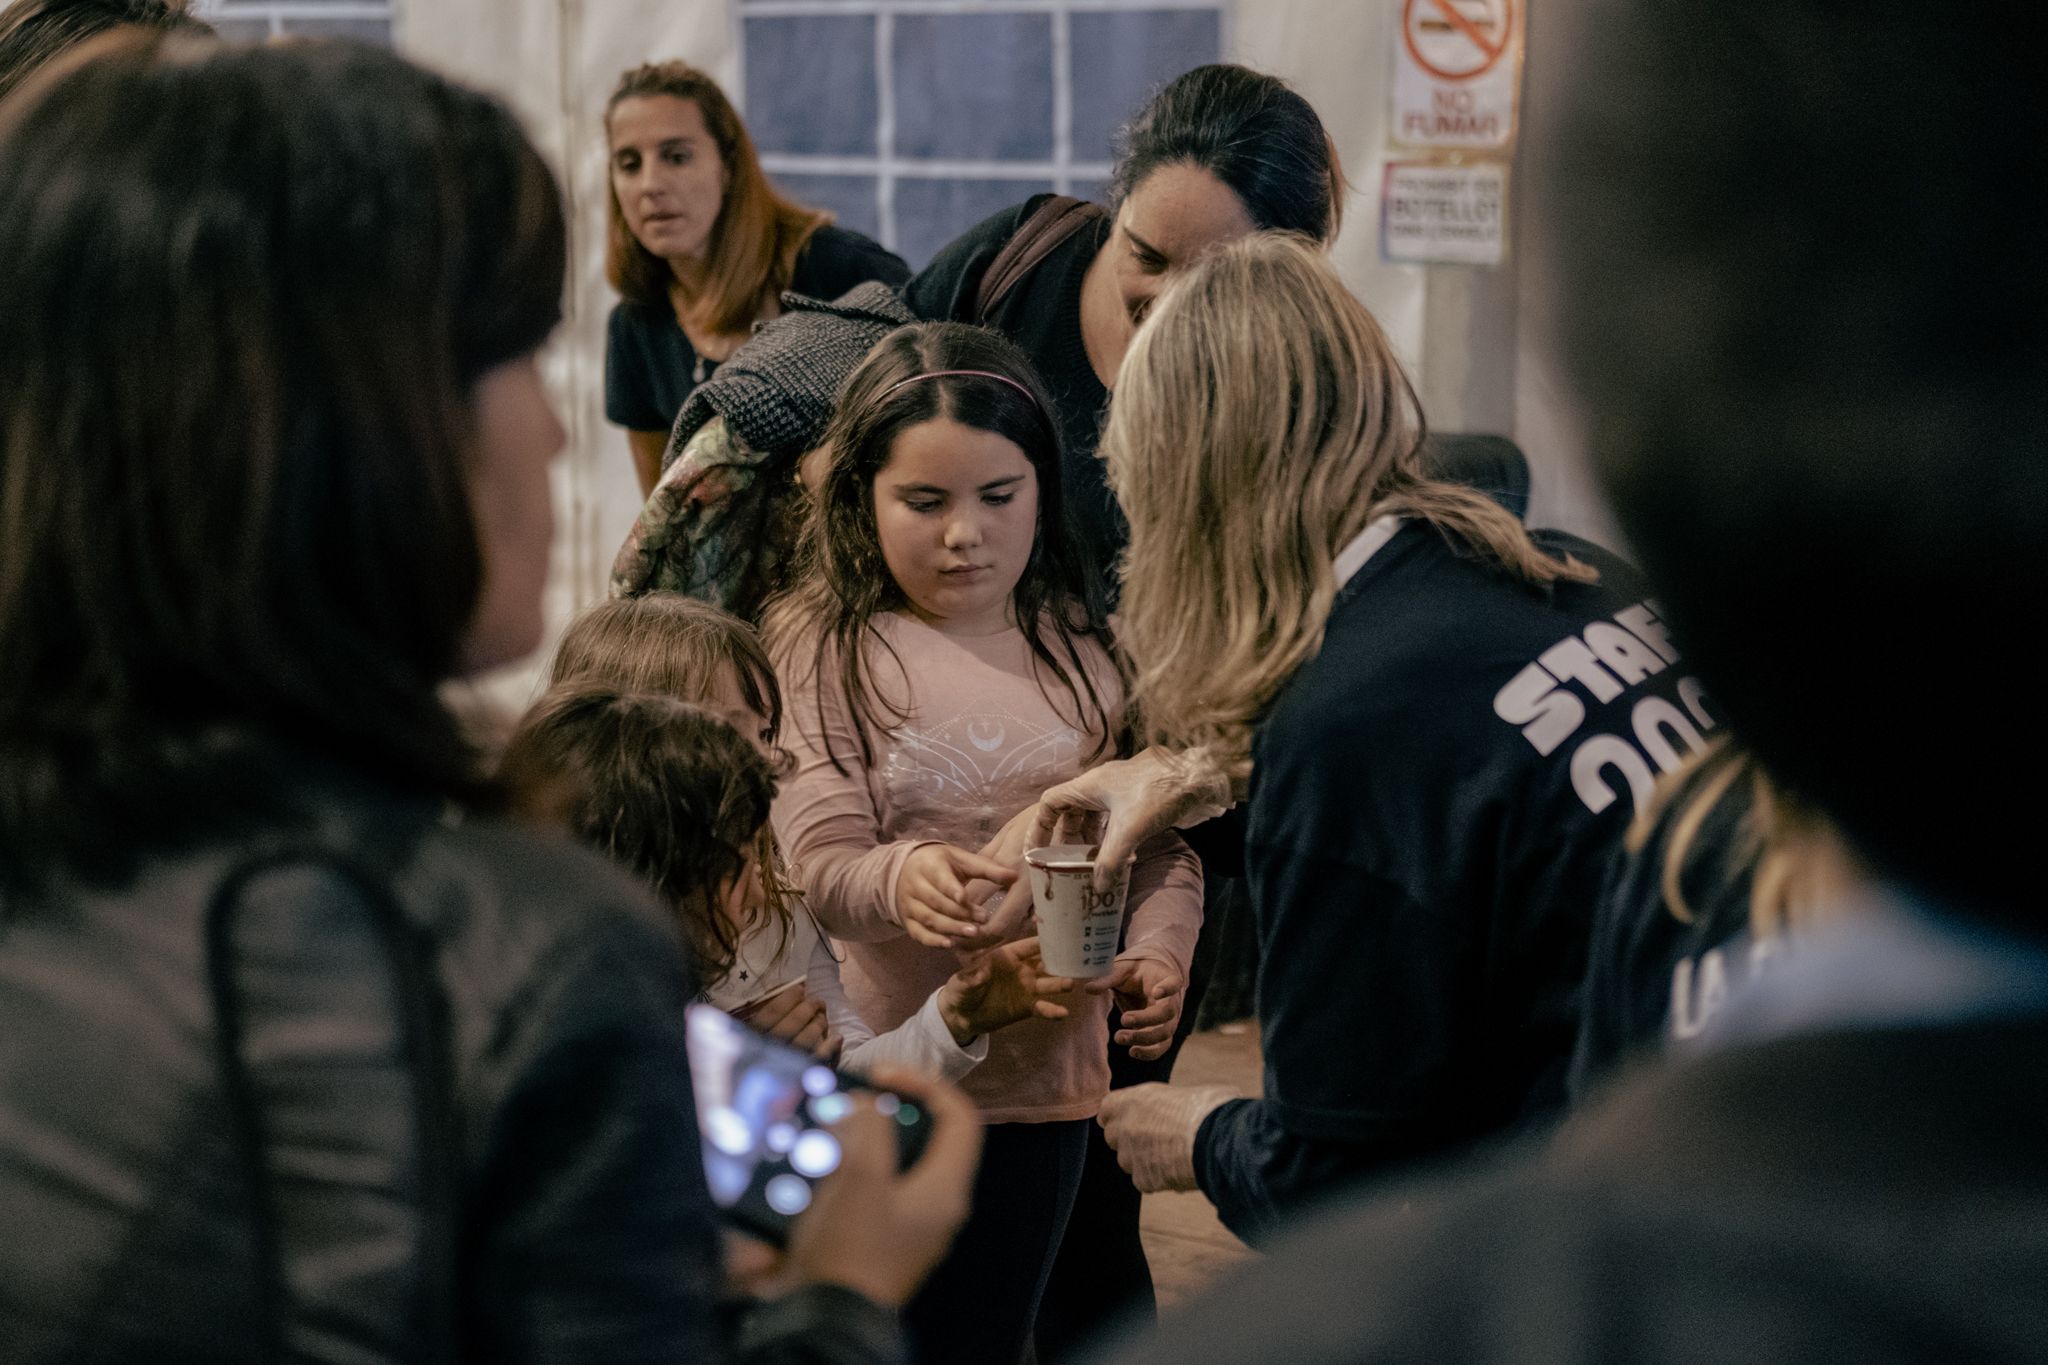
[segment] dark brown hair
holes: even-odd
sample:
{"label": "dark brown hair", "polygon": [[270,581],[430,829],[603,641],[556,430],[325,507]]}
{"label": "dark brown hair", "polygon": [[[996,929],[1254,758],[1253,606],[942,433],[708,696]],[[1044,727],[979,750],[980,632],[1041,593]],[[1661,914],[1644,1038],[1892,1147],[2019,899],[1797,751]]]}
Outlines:
{"label": "dark brown hair", "polygon": [[211,34],[211,27],[189,14],[187,0],[16,0],[0,14],[0,99],[4,97],[55,57],[100,34],[122,27]]}
{"label": "dark brown hair", "polygon": [[141,37],[55,78],[0,125],[0,614],[0,875],[31,877],[61,869],[123,879],[141,858],[289,814],[300,782],[251,756],[301,749],[433,797],[474,791],[474,758],[435,690],[457,669],[483,572],[469,500],[478,378],[539,345],[558,321],[565,230],[554,180],[502,106],[375,49],[331,42],[248,48]]}
{"label": "dark brown hair", "polygon": [[563,824],[579,839],[640,875],[673,910],[697,957],[706,984],[716,984],[731,970],[741,935],[720,910],[720,895],[751,858],[762,858],[777,778],[771,761],[714,711],[675,698],[618,691],[601,685],[571,684],[550,689],[523,718],[507,750],[501,779],[530,816]]}
{"label": "dark brown hair", "polygon": [[[939,417],[1001,436],[1018,446],[1032,466],[1037,480],[1038,522],[1033,550],[1013,594],[1014,615],[1037,661],[1075,701],[1077,729],[1097,731],[1104,747],[1121,743],[1124,726],[1108,712],[1081,657],[1077,639],[1094,635],[1108,648],[1108,633],[1091,577],[1080,571],[1081,553],[1067,521],[1061,478],[1061,438],[1051,402],[1029,360],[1013,343],[989,329],[944,322],[904,326],[885,337],[847,379],[824,440],[832,460],[803,532],[792,589],[767,607],[765,633],[786,682],[799,675],[817,684],[821,735],[828,675],[833,677],[859,722],[862,764],[874,762],[868,730],[885,730],[907,719],[876,694],[869,647],[889,648],[871,623],[877,614],[899,608],[906,600],[887,567],[876,526],[874,484],[902,432]],[[905,385],[912,377],[944,371],[958,372]],[[806,645],[811,651],[807,674],[799,657]],[[825,739],[834,767],[844,767]]]}
{"label": "dark brown hair", "polygon": [[[831,220],[831,214],[801,206],[778,193],[767,179],[743,121],[719,86],[706,74],[679,60],[640,66],[623,74],[606,107],[606,130],[609,137],[611,112],[626,98],[670,96],[696,104],[727,174],[723,200],[707,249],[704,292],[691,305],[698,326],[715,333],[743,332],[757,320],[764,301],[789,287],[798,254],[813,232]],[[668,263],[643,246],[629,229],[608,173],[607,278],[627,301],[666,310],[673,276]]]}
{"label": "dark brown hair", "polygon": [[1191,69],[1161,88],[1121,134],[1121,153],[1111,181],[1111,201],[1118,204],[1155,171],[1170,165],[1193,165],[1209,172],[1236,195],[1257,228],[1296,233],[1325,244],[1334,239],[1341,225],[1345,181],[1333,141],[1312,106],[1281,79],[1235,64],[1211,64]]}

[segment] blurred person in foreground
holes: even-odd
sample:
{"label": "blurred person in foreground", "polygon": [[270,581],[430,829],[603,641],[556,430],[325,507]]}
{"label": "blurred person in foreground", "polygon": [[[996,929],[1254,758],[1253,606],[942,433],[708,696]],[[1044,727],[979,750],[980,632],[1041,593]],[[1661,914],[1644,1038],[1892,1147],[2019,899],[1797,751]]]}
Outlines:
{"label": "blurred person in foreground", "polygon": [[374,49],[324,42],[244,49],[136,33],[50,65],[0,105],[0,1020],[0,1363],[68,1361],[900,1361],[896,1315],[964,1218],[979,1130],[960,1096],[906,1077],[940,1119],[922,1161],[899,1176],[893,1126],[870,1109],[841,1128],[845,1161],[795,1227],[783,1271],[792,1290],[747,1317],[738,1340],[715,1306],[723,1279],[683,1043],[693,969],[644,889],[594,855],[489,818],[494,801],[438,687],[536,648],[552,528],[548,466],[564,442],[535,359],[558,320],[567,246],[558,186],[504,107]]}
{"label": "blurred person in foreground", "polygon": [[1540,180],[1565,350],[1586,409],[1596,466],[1691,660],[1763,764],[1836,826],[1856,861],[1855,902],[1780,970],[1762,974],[1721,1012],[1714,1050],[1634,1077],[1522,1159],[1332,1211],[1123,1360],[1140,1362],[2030,1360],[2048,1358],[2048,910],[2043,909],[2037,781],[2047,762],[2035,672],[2016,656],[2048,587],[2048,190],[2030,171],[2048,152],[2048,105],[2031,97],[2030,6],[1996,4],[1957,15],[1901,0],[1776,5],[1768,21],[1712,0],[1593,4]]}

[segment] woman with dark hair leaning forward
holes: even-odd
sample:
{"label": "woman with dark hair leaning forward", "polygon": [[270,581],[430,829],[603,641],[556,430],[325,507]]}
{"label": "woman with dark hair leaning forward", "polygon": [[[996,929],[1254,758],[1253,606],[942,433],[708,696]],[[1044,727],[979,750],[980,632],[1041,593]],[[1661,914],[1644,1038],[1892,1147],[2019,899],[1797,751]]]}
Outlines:
{"label": "woman with dark hair leaning forward", "polygon": [[[718,1360],[729,1352],[712,1304],[722,1281],[682,1042],[690,966],[642,891],[594,857],[499,823],[437,685],[536,647],[551,528],[547,466],[562,442],[533,358],[557,322],[565,249],[559,194],[541,160],[502,107],[374,50],[322,43],[253,49],[137,39],[0,103],[0,891],[0,1360]],[[978,1139],[963,1102],[942,1088],[927,1095],[941,1120],[925,1161],[899,1178],[888,1125],[869,1114],[845,1131],[847,1162],[797,1228],[788,1262],[799,1288],[750,1322],[748,1360],[895,1360],[893,1312],[944,1249],[963,1208]]]}
{"label": "woman with dark hair leaning forward", "polygon": [[1126,359],[1104,442],[1111,481],[1132,522],[1120,634],[1136,667],[1135,698],[1154,739],[1189,752],[1175,761],[1150,754],[1055,790],[1046,808],[1077,812],[1130,781],[1187,771],[1243,791],[1247,875],[1262,951],[1258,995],[1266,1066],[1264,1099],[1146,1085],[1112,1095],[1101,1122],[1141,1189],[1201,1188],[1238,1234],[1255,1240],[1302,1202],[1349,1181],[1545,1123],[1561,1110],[1592,907],[1607,863],[1658,769],[1676,767],[1713,725],[1632,572],[1615,558],[1562,533],[1530,531],[1482,494],[1420,472],[1421,414],[1383,332],[1320,254],[1292,238],[1265,235],[1215,250],[1162,295]]}

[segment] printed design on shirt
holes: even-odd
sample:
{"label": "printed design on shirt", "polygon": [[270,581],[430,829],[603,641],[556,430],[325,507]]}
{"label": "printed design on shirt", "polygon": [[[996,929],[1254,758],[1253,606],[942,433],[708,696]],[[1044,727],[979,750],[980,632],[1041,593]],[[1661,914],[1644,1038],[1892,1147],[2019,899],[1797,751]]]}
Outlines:
{"label": "printed design on shirt", "polygon": [[1079,773],[1085,737],[1073,727],[1025,717],[998,705],[964,711],[931,726],[906,725],[890,732],[881,775],[899,819],[898,837],[931,837],[976,850],[1018,812],[1036,802],[1044,790]]}
{"label": "printed design on shirt", "polygon": [[1734,989],[1761,974],[1787,944],[1780,935],[1758,938],[1740,937],[1726,944],[1678,960],[1673,969],[1667,1026],[1670,1041],[1683,1042],[1697,1038],[1723,1009]]}
{"label": "printed design on shirt", "polygon": [[1501,720],[1520,727],[1526,740],[1540,755],[1549,756],[1576,739],[1569,766],[1575,791],[1591,813],[1601,813],[1618,798],[1613,778],[1618,776],[1636,810],[1644,808],[1659,774],[1675,772],[1693,755],[1702,752],[1718,721],[1707,710],[1705,689],[1695,677],[1681,679],[1676,689],[1681,705],[1655,694],[1638,699],[1629,713],[1629,734],[1580,733],[1588,720],[1587,698],[1605,706],[1681,662],[1654,601],[1643,601],[1559,641],[1518,672],[1494,697],[1494,711]]}

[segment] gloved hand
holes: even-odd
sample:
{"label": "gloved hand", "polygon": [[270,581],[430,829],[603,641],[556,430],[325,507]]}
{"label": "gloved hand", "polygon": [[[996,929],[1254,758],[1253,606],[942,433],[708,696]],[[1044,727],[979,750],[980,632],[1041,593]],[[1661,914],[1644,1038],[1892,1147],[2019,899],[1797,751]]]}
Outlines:
{"label": "gloved hand", "polygon": [[1131,860],[1140,845],[1157,834],[1210,820],[1230,807],[1236,799],[1227,775],[1200,753],[1171,753],[1154,745],[1129,759],[1105,763],[1043,794],[1033,834],[1034,843],[1100,842],[1096,863],[1098,889],[1107,890],[1119,866]]}
{"label": "gloved hand", "polygon": [[1120,1167],[1132,1176],[1137,1188],[1143,1193],[1198,1189],[1194,1166],[1195,1137],[1204,1118],[1221,1105],[1240,1096],[1224,1086],[1179,1087],[1150,1083],[1110,1092],[1098,1116],[1107,1143],[1116,1151]]}

